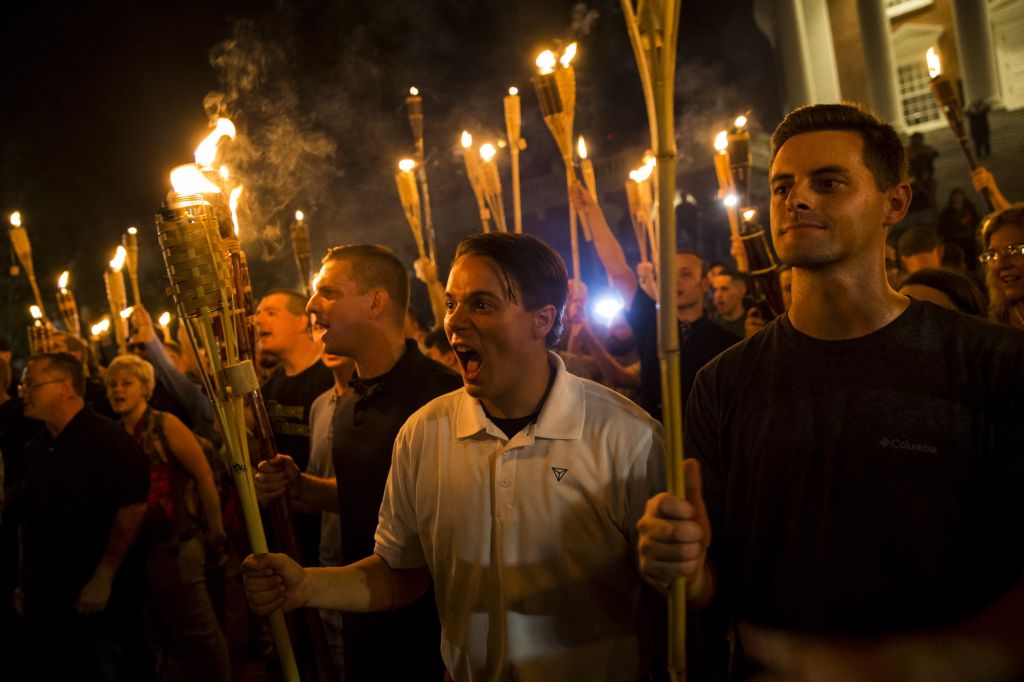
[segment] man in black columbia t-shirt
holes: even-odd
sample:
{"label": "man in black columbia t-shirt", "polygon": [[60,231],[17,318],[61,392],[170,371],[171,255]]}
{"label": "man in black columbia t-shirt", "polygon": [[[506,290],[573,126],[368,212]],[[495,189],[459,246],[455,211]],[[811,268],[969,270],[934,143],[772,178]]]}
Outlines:
{"label": "man in black columbia t-shirt", "polygon": [[743,677],[762,666],[769,677],[792,680],[812,671],[816,679],[1020,679],[1024,674],[1019,634],[1024,630],[1024,505],[1024,427],[1019,414],[1019,395],[1024,377],[1024,334],[911,300],[890,289],[885,276],[884,241],[887,228],[903,219],[910,202],[901,142],[893,129],[851,105],[817,105],[792,112],[773,134],[771,224],[779,258],[793,267],[792,304],[786,316],[717,358],[698,375],[688,407],[686,425],[687,459],[688,503],[664,493],[651,500],[639,525],[641,570],[651,583],[664,588],[682,574],[694,607],[713,600],[738,625],[736,673]]}
{"label": "man in black columbia t-shirt", "polygon": [[[316,282],[316,292],[308,305],[326,352],[353,358],[357,373],[335,407],[332,444],[335,479],[322,479],[302,473],[286,456],[261,464],[256,480],[258,494],[265,499],[287,493],[293,508],[299,511],[331,511],[341,514],[341,564],[351,563],[372,554],[379,512],[390,467],[395,437],[408,417],[432,399],[461,387],[461,378],[421,354],[415,341],[404,338],[403,327],[409,294],[408,274],[392,251],[372,245],[349,245],[329,251]],[[343,613],[344,664],[347,679],[441,679],[444,670],[440,657],[440,630],[432,589],[408,606],[383,613]],[[400,643],[401,654],[396,656],[396,642]]]}

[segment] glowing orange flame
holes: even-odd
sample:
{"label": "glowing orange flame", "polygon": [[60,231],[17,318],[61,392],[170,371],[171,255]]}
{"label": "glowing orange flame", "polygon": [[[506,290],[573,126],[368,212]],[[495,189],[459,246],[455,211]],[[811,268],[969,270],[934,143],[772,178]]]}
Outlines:
{"label": "glowing orange flame", "polygon": [[164,311],[166,312],[161,313],[158,319],[158,323],[161,327],[166,328],[169,326],[171,319],[171,313]]}
{"label": "glowing orange flame", "polygon": [[468,149],[472,146],[473,142],[473,138],[469,131],[464,130],[461,135],[461,144],[464,149]]}
{"label": "glowing orange flame", "polygon": [[517,96],[519,91],[517,87],[513,86],[508,89],[508,94],[511,96]]}
{"label": "glowing orange flame", "polygon": [[173,169],[170,174],[170,182],[176,194],[213,194],[221,192],[220,188],[209,181],[195,164],[184,164]]}
{"label": "glowing orange flame", "polygon": [[538,55],[535,62],[541,75],[549,74],[553,72],[557,62],[557,60],[553,52],[549,50],[545,50]]}
{"label": "glowing orange flame", "polygon": [[9,220],[11,225],[15,227],[20,227],[22,224],[22,219],[20,211],[15,211],[10,214]]}
{"label": "glowing orange flame", "polygon": [[134,307],[129,307],[120,311],[119,315],[122,319],[126,320],[130,318],[133,312]]}
{"label": "glowing orange flame", "polygon": [[303,211],[299,210],[296,210],[294,216],[296,221],[301,223],[304,219],[304,215]]}
{"label": "glowing orange flame", "polygon": [[213,130],[197,147],[194,154],[196,164],[203,168],[207,168],[212,167],[216,157],[218,144],[223,137],[227,137],[233,140],[236,135],[236,129],[232,121],[226,118],[218,118]]}
{"label": "glowing orange flame", "polygon": [[559,62],[563,68],[569,68],[570,65],[577,53],[577,43],[572,41],[565,49],[559,59]]}
{"label": "glowing orange flame", "polygon": [[92,325],[90,329],[92,336],[98,336],[109,331],[110,325],[110,321],[107,317],[102,320]]}
{"label": "glowing orange flame", "polygon": [[588,152],[586,144],[582,135],[577,138],[578,140],[577,149],[580,159],[588,159],[587,151]]}
{"label": "glowing orange flame", "polygon": [[399,170],[406,173],[410,172],[414,169],[416,164],[414,160],[410,158],[400,159],[398,166]]}
{"label": "glowing orange flame", "polygon": [[743,128],[747,125],[748,121],[747,116],[743,115],[739,115],[734,122],[734,128]]}
{"label": "glowing orange flame", "polygon": [[929,74],[931,78],[935,78],[942,74],[940,57],[934,47],[931,47],[927,50],[926,57]]}
{"label": "glowing orange flame", "polygon": [[496,148],[491,143],[486,143],[480,147],[479,152],[481,157],[485,163],[491,162],[494,158],[496,154]]}
{"label": "glowing orange flame", "polygon": [[63,291],[66,290],[69,280],[69,271],[64,270],[58,279],[58,288]]}
{"label": "glowing orange flame", "polygon": [[230,192],[229,199],[229,210],[231,215],[235,236],[238,237],[239,233],[239,224],[237,212],[240,197],[244,189],[242,185],[239,185]]}
{"label": "glowing orange flame", "polygon": [[714,137],[714,147],[718,153],[724,153],[728,146],[727,131],[723,130]]}
{"label": "glowing orange flame", "polygon": [[115,272],[120,272],[123,267],[127,255],[127,251],[123,246],[119,245],[116,249],[114,258],[109,263],[110,268]]}
{"label": "glowing orange flame", "polygon": [[645,164],[640,167],[630,172],[629,177],[632,180],[637,183],[641,183],[648,180],[653,170],[654,166],[652,165]]}
{"label": "glowing orange flame", "polygon": [[743,219],[748,222],[752,220],[756,216],[756,211],[752,209],[748,209],[743,212]]}
{"label": "glowing orange flame", "polygon": [[739,198],[735,193],[730,193],[724,197],[723,202],[727,207],[732,208],[736,207],[739,202]]}
{"label": "glowing orange flame", "polygon": [[36,320],[41,320],[43,316],[40,307],[36,305],[31,305],[29,308],[32,318]]}
{"label": "glowing orange flame", "polygon": [[230,176],[230,172],[228,166],[222,165],[219,169],[219,174],[222,180],[227,181]]}
{"label": "glowing orange flame", "polygon": [[418,96],[419,94],[419,89],[414,86],[413,86],[409,88],[409,94],[412,96]]}
{"label": "glowing orange flame", "polygon": [[130,235],[136,235],[138,234],[138,230],[135,226],[131,226],[127,229],[127,233]]}

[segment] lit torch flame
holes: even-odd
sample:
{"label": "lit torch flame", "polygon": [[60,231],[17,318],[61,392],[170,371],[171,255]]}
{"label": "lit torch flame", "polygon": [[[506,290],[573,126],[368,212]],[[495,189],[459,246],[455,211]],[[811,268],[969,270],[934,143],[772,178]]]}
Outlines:
{"label": "lit torch flame", "polygon": [[569,67],[577,52],[577,43],[572,41],[565,49],[559,59],[560,64],[564,68],[569,68]]}
{"label": "lit torch flame", "polygon": [[164,311],[166,312],[161,313],[158,319],[158,323],[161,327],[166,329],[169,325],[171,320],[171,313]]}
{"label": "lit torch flame", "polygon": [[555,55],[551,50],[546,50],[538,55],[535,62],[541,75],[549,74],[553,72],[557,62]]}
{"label": "lit torch flame", "polygon": [[109,263],[110,268],[115,272],[120,272],[125,262],[127,252],[125,248],[119,245],[116,250],[114,258]]}
{"label": "lit torch flame", "polygon": [[301,223],[304,219],[304,215],[303,211],[299,210],[296,210],[294,216],[296,221]]}
{"label": "lit torch flame", "polygon": [[730,193],[724,197],[723,202],[726,207],[733,208],[737,206],[739,202],[738,194]]}
{"label": "lit torch flame", "polygon": [[22,224],[22,220],[21,216],[20,211],[15,211],[10,214],[9,220],[11,225],[15,227],[20,227]]}
{"label": "lit torch flame", "polygon": [[131,235],[136,235],[138,234],[138,230],[135,226],[131,226],[127,229],[127,233]]}
{"label": "lit torch flame", "polygon": [[126,320],[130,318],[133,312],[134,307],[129,307],[120,311],[119,315],[122,319]]}
{"label": "lit torch flame", "polygon": [[940,57],[934,47],[931,47],[927,50],[926,57],[929,75],[933,79],[942,74]]}
{"label": "lit torch flame", "polygon": [[491,143],[486,143],[480,147],[479,152],[481,157],[485,163],[490,163],[496,155],[496,148]]}
{"label": "lit torch flame", "polygon": [[403,172],[408,173],[412,171],[416,165],[414,160],[410,158],[400,159],[398,166],[399,170]]}
{"label": "lit torch flame", "polygon": [[650,172],[655,168],[657,164],[656,158],[649,150],[645,152],[643,160],[643,164],[648,170],[645,178],[650,175]]}
{"label": "lit torch flame", "polygon": [[727,131],[723,130],[714,137],[714,147],[718,153],[725,153],[728,145]]}
{"label": "lit torch flame", "polygon": [[102,320],[92,325],[90,329],[92,336],[98,336],[109,331],[110,325],[110,321],[107,317]]}
{"label": "lit torch flame", "polygon": [[409,94],[412,96],[418,96],[419,94],[419,90],[415,86],[411,86],[409,89]]}
{"label": "lit torch flame", "polygon": [[747,125],[748,121],[747,116],[743,115],[739,115],[734,122],[734,127],[738,129],[743,128]]}
{"label": "lit torch flame", "polygon": [[170,181],[175,193],[180,195],[193,194],[213,194],[220,193],[220,189],[206,178],[195,164],[184,164],[173,169],[170,174]]}
{"label": "lit torch flame", "polygon": [[748,209],[743,212],[743,217],[744,221],[748,222],[752,221],[756,214],[756,211],[752,209]]}
{"label": "lit torch flame", "polygon": [[654,167],[653,165],[645,164],[629,173],[629,178],[636,183],[641,183],[649,179]]}
{"label": "lit torch flame", "polygon": [[229,210],[231,215],[235,236],[238,237],[239,233],[239,224],[237,212],[240,197],[244,189],[242,185],[239,185],[232,190],[229,196]]}
{"label": "lit torch flame", "polygon": [[29,308],[31,316],[35,320],[41,320],[43,316],[40,307],[37,305],[31,305]]}
{"label": "lit torch flame", "polygon": [[230,175],[229,167],[226,165],[222,165],[219,169],[219,174],[222,180],[226,181],[229,179]]}
{"label": "lit torch flame", "polygon": [[511,96],[517,96],[519,91],[517,87],[513,86],[508,89],[508,94]]}
{"label": "lit torch flame", "polygon": [[472,146],[473,142],[472,136],[470,132],[466,130],[464,130],[461,135],[461,144],[464,149],[468,149]]}
{"label": "lit torch flame", "polygon": [[58,280],[58,288],[62,291],[66,290],[69,280],[69,271],[63,271]]}
{"label": "lit torch flame", "polygon": [[213,131],[198,145],[194,153],[195,163],[202,168],[208,168],[212,167],[216,157],[218,144],[223,137],[227,137],[233,140],[236,135],[236,128],[230,119],[224,118],[218,118]]}
{"label": "lit torch flame", "polygon": [[580,159],[587,159],[587,147],[582,135],[578,137],[577,151]]}

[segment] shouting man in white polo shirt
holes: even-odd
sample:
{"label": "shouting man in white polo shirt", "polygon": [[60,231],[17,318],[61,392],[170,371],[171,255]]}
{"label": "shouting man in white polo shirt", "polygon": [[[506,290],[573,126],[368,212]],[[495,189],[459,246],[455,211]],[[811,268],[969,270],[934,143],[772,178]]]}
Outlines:
{"label": "shouting man in white polo shirt", "polygon": [[529,680],[573,679],[634,681],[647,675],[649,664],[649,625],[634,555],[637,521],[650,494],[663,488],[661,429],[643,410],[611,390],[567,373],[559,357],[548,350],[558,339],[568,288],[565,266],[558,255],[540,241],[522,234],[494,233],[471,236],[459,245],[447,286],[445,329],[459,360],[465,388],[433,400],[411,416],[398,435],[376,535],[375,555],[343,568],[303,569],[280,554],[249,557],[244,564],[249,602],[258,613],[303,607],[364,611],[392,609],[416,598],[433,581],[442,628],[441,653],[454,680],[504,679]]}

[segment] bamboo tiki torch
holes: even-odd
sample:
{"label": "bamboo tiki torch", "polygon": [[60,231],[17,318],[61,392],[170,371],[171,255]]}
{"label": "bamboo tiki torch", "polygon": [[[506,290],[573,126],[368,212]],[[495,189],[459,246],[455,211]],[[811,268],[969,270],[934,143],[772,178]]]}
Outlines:
{"label": "bamboo tiki torch", "polygon": [[640,262],[656,262],[654,255],[657,251],[657,234],[654,229],[653,204],[649,179],[653,168],[647,165],[643,165],[629,172],[629,180],[625,184],[630,215],[640,252]]}
{"label": "bamboo tiki torch", "polygon": [[422,223],[427,249],[427,254],[436,270],[436,240],[433,226],[428,182],[426,174],[425,153],[423,129],[423,118],[422,97],[416,87],[410,87],[406,102],[409,121],[414,140],[416,152],[416,172],[420,187],[422,211]]}
{"label": "bamboo tiki torch", "polygon": [[294,257],[299,276],[308,301],[312,296],[311,281],[312,274],[311,265],[311,251],[309,231],[305,221],[303,211],[296,209],[290,230]]}
{"label": "bamboo tiki torch", "polygon": [[128,308],[127,295],[122,271],[126,257],[126,251],[122,245],[116,248],[115,256],[109,263],[109,267],[104,273],[104,279],[111,319],[119,354],[127,353],[127,320],[122,316],[122,312]]}
{"label": "bamboo tiki torch", "polygon": [[473,139],[469,131],[464,130],[461,135],[461,143],[463,150],[463,155],[467,178],[472,188],[479,212],[483,232],[487,234],[490,230],[489,221],[491,216],[482,191],[480,173],[481,175],[480,162],[473,150]]}
{"label": "bamboo tiki torch", "polygon": [[[717,178],[719,186],[719,197],[725,205],[730,227],[730,232],[734,240],[739,240],[739,218],[738,209],[739,201],[733,181],[733,177],[729,165],[729,155],[727,150],[729,145],[728,134],[727,130],[721,130],[714,139],[714,145],[716,152],[713,158]],[[740,271],[747,271],[745,264],[737,263]]]}
{"label": "bamboo tiki torch", "polygon": [[513,195],[514,229],[516,233],[522,233],[522,216],[519,163],[519,153],[526,148],[526,140],[521,137],[521,102],[518,89],[514,86],[509,88],[508,94],[503,100],[508,144],[510,152]]}
{"label": "bamboo tiki torch", "polygon": [[33,322],[28,328],[28,339],[31,355],[53,352],[53,330],[51,326],[45,318],[42,309],[37,305],[31,305],[29,309]]}
{"label": "bamboo tiki torch", "polygon": [[[676,184],[676,155],[674,121],[674,81],[679,23],[680,0],[666,0],[660,3],[639,3],[640,16],[634,8],[632,0],[621,0],[627,27],[643,83],[658,170],[659,251],[660,271],[664,276],[659,277],[660,298],[659,315],[659,352],[661,359],[662,403],[666,448],[666,474],[670,492],[684,499],[682,400],[680,382],[680,351],[676,313],[677,297],[675,278],[667,275],[675,272],[676,233],[674,199]],[[669,614],[669,671],[673,680],[684,680],[686,676],[685,630],[686,616],[686,587],[684,579],[678,579],[672,584]]]}
{"label": "bamboo tiki torch", "polygon": [[[567,193],[571,194],[571,187],[576,178],[573,163],[573,150],[572,139],[576,94],[575,73],[571,63],[576,53],[576,42],[569,44],[557,60],[553,52],[546,50],[537,57],[536,62],[539,71],[533,80],[543,118],[561,154],[566,172]],[[573,280],[580,280],[580,260],[577,227],[577,215],[569,200],[570,235]]]}
{"label": "bamboo tiki torch", "polygon": [[[156,216],[157,235],[170,284],[168,292],[174,302],[196,357],[201,357],[203,350],[213,367],[199,364],[201,378],[215,411],[223,435],[228,465],[233,474],[252,551],[259,554],[269,551],[260,515],[252,476],[244,410],[246,396],[259,390],[258,381],[251,359],[244,359],[240,341],[247,332],[238,326],[245,313],[239,306],[232,280],[232,272],[213,207],[202,195],[202,191],[218,192],[196,167],[179,167],[171,174],[175,190],[170,193],[164,207]],[[285,677],[290,682],[298,682],[300,678],[284,614],[279,611],[270,615],[269,620]]]}
{"label": "bamboo tiki torch", "polygon": [[497,166],[496,157],[497,150],[491,143],[482,144],[479,150],[481,161],[479,178],[482,192],[497,230],[501,232],[507,232],[499,170]]}
{"label": "bamboo tiki torch", "polygon": [[81,327],[77,305],[73,292],[69,287],[69,271],[65,271],[58,277],[58,289],[56,293],[56,297],[57,307],[66,330],[77,338],[82,338]]}
{"label": "bamboo tiki torch", "polygon": [[[413,159],[402,159],[398,165],[398,170],[395,175],[396,185],[405,216],[412,232],[420,259],[428,260],[424,244],[422,228],[420,221],[420,200],[417,189],[416,179],[413,173],[416,164]],[[436,270],[433,270],[433,275],[425,282],[436,326],[443,324],[444,314],[443,302],[439,297],[439,289],[437,285]]]}
{"label": "bamboo tiki torch", "polygon": [[[592,162],[588,155],[588,150],[584,138],[580,135],[577,141],[577,154],[579,158],[584,185],[594,202],[598,204],[596,178]],[[590,226],[583,214],[579,214],[580,222],[583,229],[585,239],[588,242],[592,241],[592,235]]]}
{"label": "bamboo tiki torch", "polygon": [[101,345],[105,336],[109,333],[110,325],[110,319],[106,317],[101,320],[90,327],[89,345],[91,356],[96,362],[100,362],[101,356]]}
{"label": "bamboo tiki torch", "polygon": [[21,216],[20,211],[15,211],[9,216],[10,225],[9,234],[13,249],[22,267],[25,271],[34,295],[34,299],[42,314],[42,319],[46,320],[45,309],[42,303],[40,292],[35,275],[30,241]]}
{"label": "bamboo tiki torch", "polygon": [[[926,57],[930,78],[930,88],[943,113],[952,132],[957,139],[971,171],[975,170],[979,165],[970,142],[967,131],[964,125],[962,109],[959,99],[951,82],[942,75],[941,59],[933,46],[927,50]],[[994,211],[994,204],[988,188],[981,191],[988,212]]]}
{"label": "bamboo tiki torch", "polygon": [[171,332],[171,328],[170,326],[172,317],[170,311],[164,311],[158,316],[157,323],[161,329],[165,340],[174,340],[174,336]]}
{"label": "bamboo tiki torch", "polygon": [[141,305],[141,301],[138,278],[138,246],[137,235],[138,231],[136,227],[132,226],[127,229],[126,233],[122,238],[122,244],[126,250],[125,266],[127,269],[132,291],[132,297],[133,305]]}

